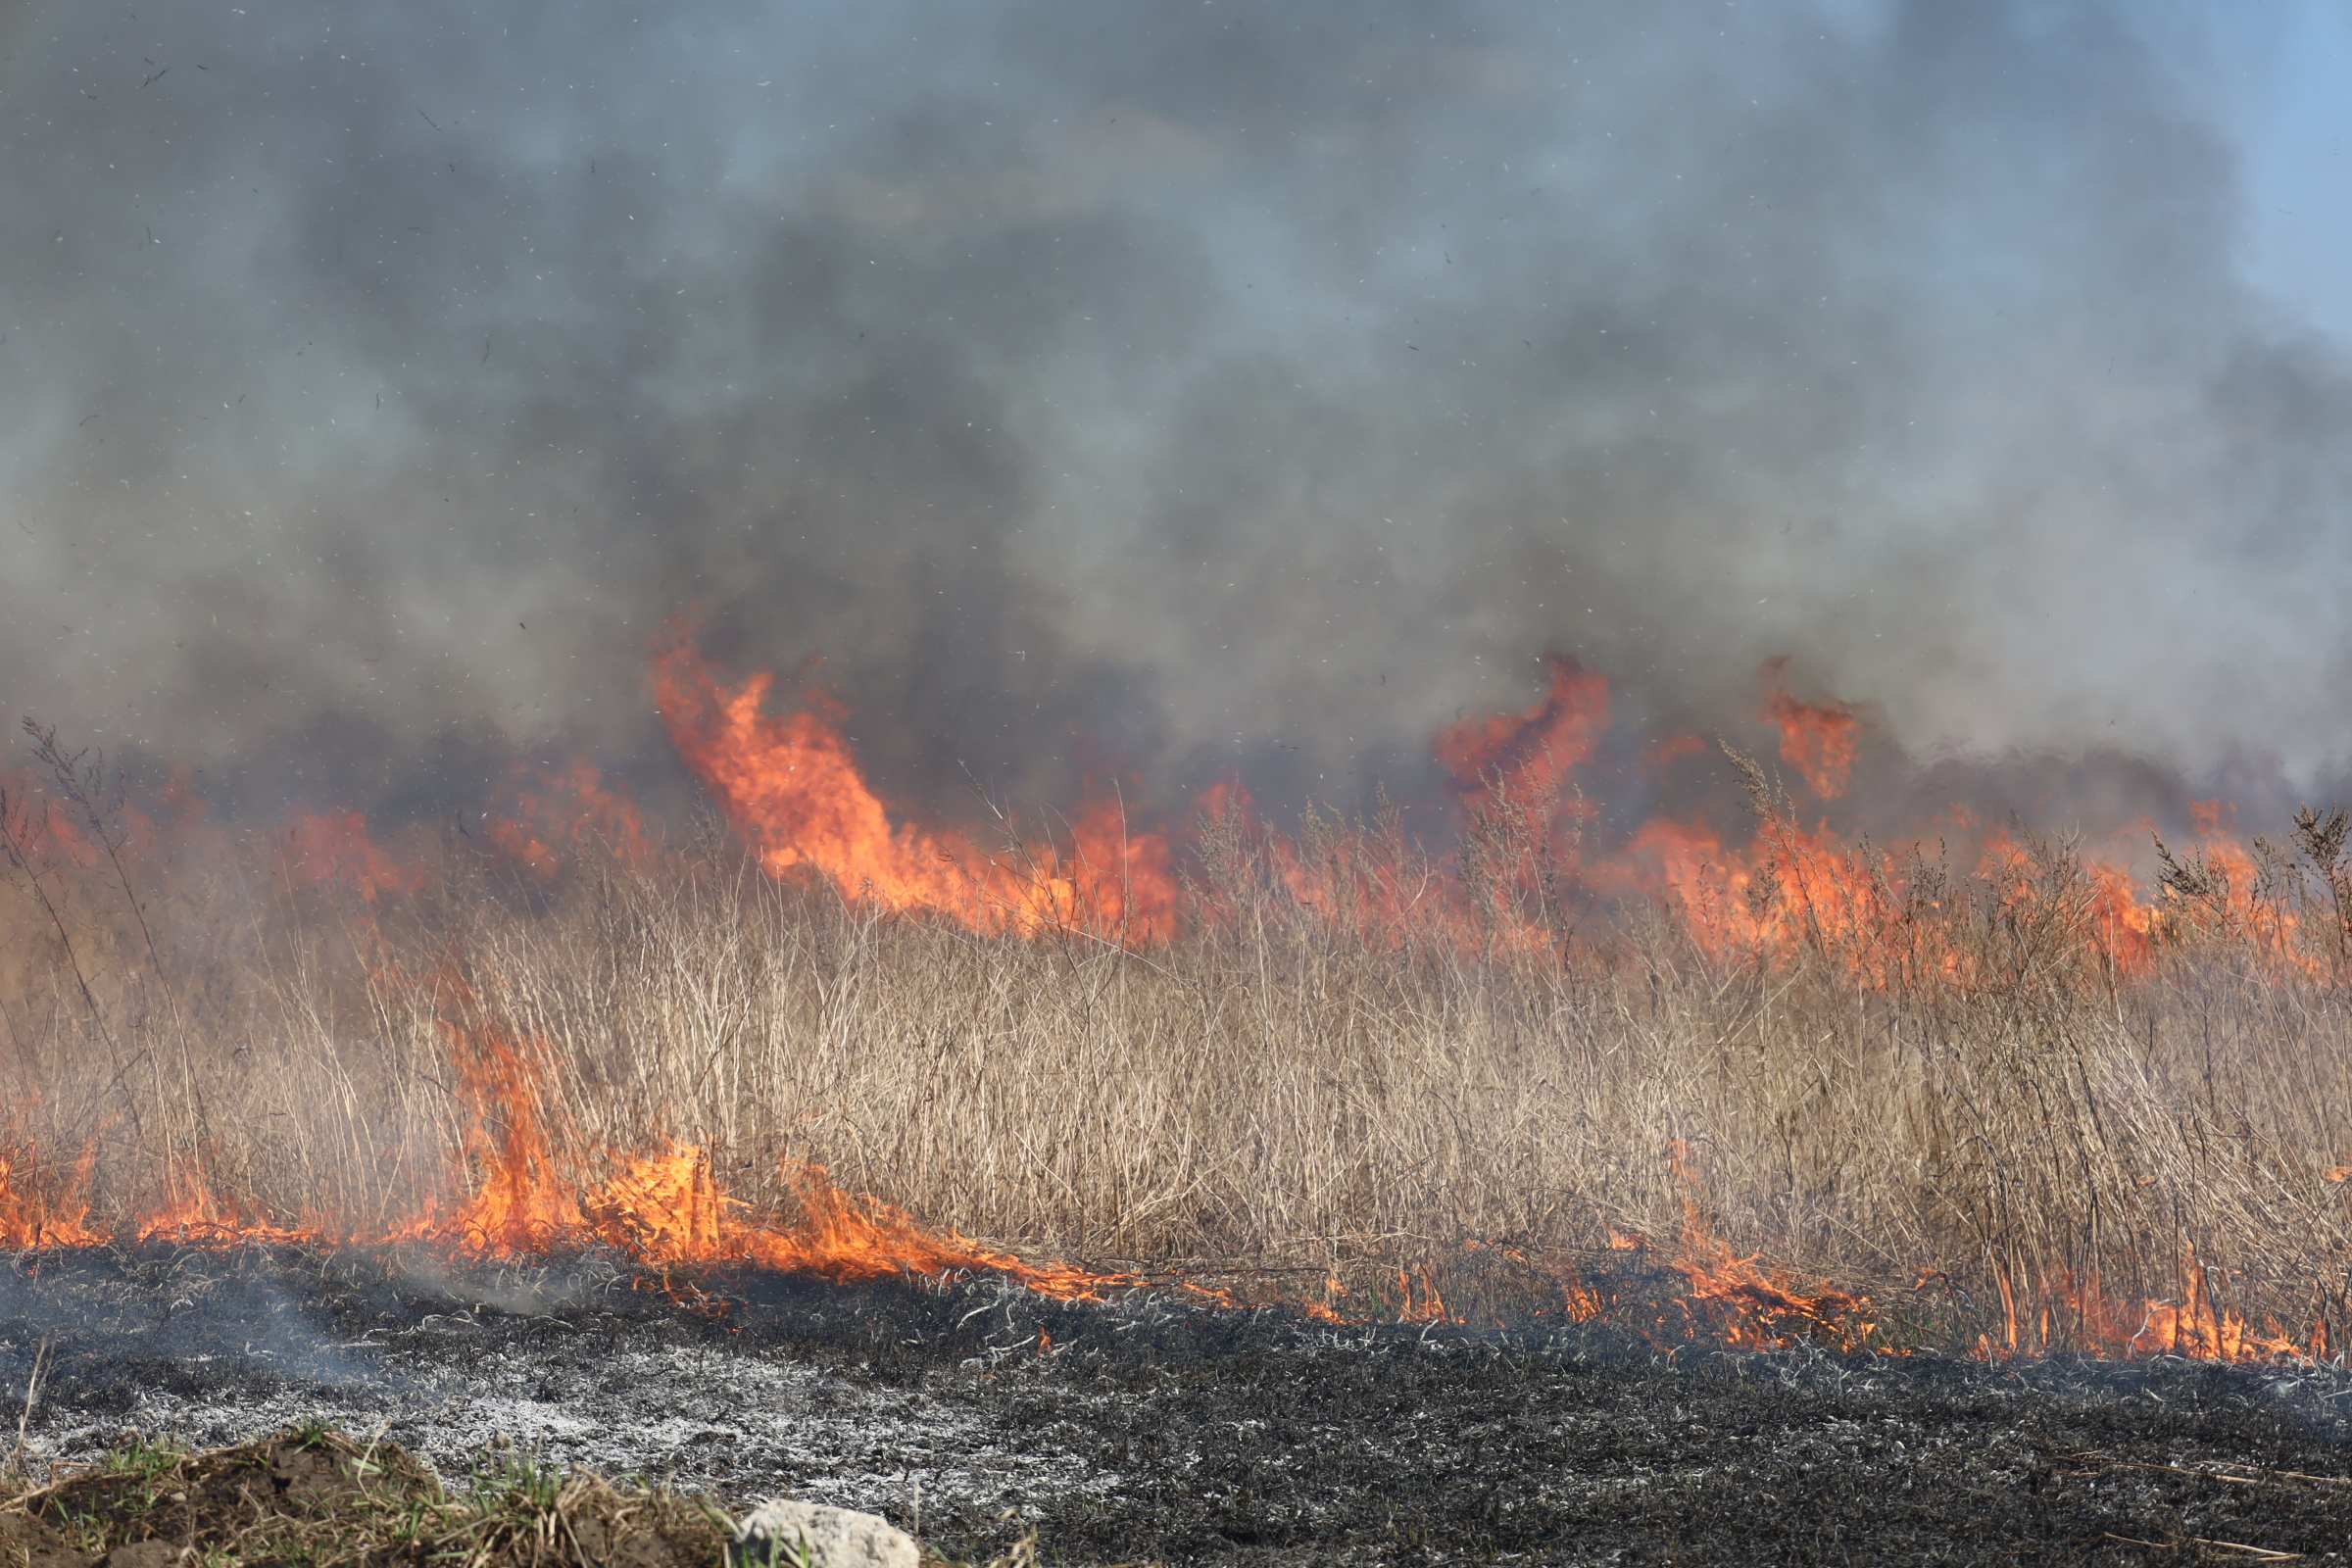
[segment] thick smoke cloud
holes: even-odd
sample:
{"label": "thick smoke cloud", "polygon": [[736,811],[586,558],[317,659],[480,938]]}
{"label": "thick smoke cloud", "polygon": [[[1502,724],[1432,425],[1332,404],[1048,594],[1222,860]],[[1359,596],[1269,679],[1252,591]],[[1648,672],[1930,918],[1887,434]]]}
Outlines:
{"label": "thick smoke cloud", "polygon": [[429,754],[455,734],[579,737],[616,756],[660,754],[643,658],[662,617],[695,608],[739,668],[822,657],[885,783],[942,801],[971,773],[1005,792],[1060,795],[1078,733],[1172,786],[1239,760],[1269,794],[1347,794],[1461,710],[1525,703],[1546,647],[1613,673],[1627,710],[1709,724],[1751,717],[1756,663],[1787,652],[1807,684],[1867,702],[1906,746],[2123,748],[2199,768],[2241,747],[2329,765],[2348,682],[2340,580],[2352,390],[2339,358],[2237,281],[2237,183],[2226,143],[2118,8],[2084,4],[1545,5],[351,5],[197,0],[145,11],[48,4],[10,17],[0,191],[0,667],[7,703],[110,743],[215,760],[310,734],[388,757]]}

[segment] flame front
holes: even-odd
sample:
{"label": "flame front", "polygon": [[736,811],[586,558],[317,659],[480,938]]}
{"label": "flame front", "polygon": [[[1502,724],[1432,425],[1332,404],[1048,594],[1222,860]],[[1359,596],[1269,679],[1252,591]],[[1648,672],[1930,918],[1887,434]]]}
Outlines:
{"label": "flame front", "polygon": [[[1032,1262],[919,1222],[891,1204],[839,1191],[817,1165],[785,1171],[796,1213],[758,1216],[720,1188],[708,1146],[673,1141],[662,1152],[620,1158],[611,1178],[589,1187],[560,1162],[541,1111],[534,1052],[501,1034],[452,1029],[454,1066],[471,1120],[462,1166],[473,1179],[463,1198],[428,1201],[415,1214],[377,1230],[328,1224],[283,1227],[219,1197],[195,1162],[174,1168],[163,1199],[129,1227],[135,1239],[189,1245],[425,1246],[452,1257],[513,1260],[601,1243],[652,1266],[753,1266],[850,1282],[916,1275],[994,1274],[1056,1298],[1094,1300],[1107,1291],[1144,1283],[1139,1277]],[[0,1155],[0,1244],[17,1250],[104,1246],[114,1238],[87,1224],[93,1156],[86,1152],[70,1179],[45,1183],[26,1180],[24,1159]]]}
{"label": "flame front", "polygon": [[657,1265],[744,1264],[848,1282],[914,1275],[937,1276],[960,1272],[1001,1274],[1042,1294],[1069,1299],[1096,1299],[1106,1289],[1142,1283],[1132,1276],[1094,1273],[1062,1265],[1033,1265],[1007,1253],[979,1247],[951,1231],[932,1230],[879,1200],[841,1193],[820,1166],[803,1166],[787,1173],[798,1216],[756,1218],[740,1213],[744,1205],[725,1195],[712,1174],[710,1151],[704,1146],[674,1142],[662,1153],[637,1156],[580,1203],[574,1219],[578,1232]]}
{"label": "flame front", "polygon": [[[1615,745],[1608,680],[1563,657],[1548,662],[1545,694],[1525,710],[1459,720],[1431,738],[1453,810],[1450,859],[1424,855],[1393,811],[1350,824],[1307,808],[1296,832],[1261,821],[1239,778],[1202,792],[1188,846],[1136,819],[1109,770],[1096,768],[1082,803],[1034,844],[1004,825],[997,850],[890,807],[862,772],[840,707],[817,690],[772,711],[773,674],[724,680],[680,625],[656,652],[652,682],[675,748],[768,874],[830,886],[846,901],[1015,940],[1075,932],[1121,950],[1179,939],[1179,886],[1190,930],[1215,933],[1286,899],[1302,931],[1372,939],[1367,952],[1437,955],[1465,973],[1587,961],[1578,923],[1616,901],[1665,909],[1694,964],[1716,975],[1832,976],[1866,1008],[1880,995],[2003,995],[2005,986],[2115,985],[2152,970],[2184,942],[2221,935],[2255,972],[2340,984],[2352,871],[2323,855],[2338,913],[2279,898],[2278,846],[2240,844],[2219,803],[2197,803],[2187,839],[2154,846],[2160,873],[2144,888],[2120,842],[2059,850],[1953,808],[1897,853],[1829,825],[1862,760],[1863,717],[1849,705],[1793,698],[1783,661],[1763,666],[1761,709],[1803,791],[1728,746],[1754,805],[1753,830],[1739,836],[1691,811],[1611,821],[1583,793],[1620,764],[1656,800],[1705,748],[1691,735]],[[606,1246],[658,1270],[749,1266],[854,1280],[986,1273],[1077,1300],[1144,1283],[1138,1276],[1029,1262],[834,1185],[820,1164],[777,1162],[761,1208],[730,1195],[718,1174],[735,1152],[710,1139],[664,1139],[656,1150],[593,1148],[551,1088],[560,1062],[543,1041],[497,1018],[453,971],[404,978],[388,930],[431,923],[432,869],[386,850],[358,810],[302,814],[271,841],[279,892],[307,913],[338,896],[374,986],[437,1000],[429,1018],[447,1054],[454,1147],[429,1195],[389,1220],[280,1212],[224,1194],[206,1124],[166,1139],[136,1195],[105,1194],[112,1225],[93,1222],[96,1135],[68,1171],[24,1142],[0,1137],[0,1241],[21,1249],[92,1246],[127,1237],[175,1244],[386,1245],[496,1260]],[[1612,1230],[1611,1256],[1580,1268],[1536,1246],[1463,1245],[1544,1276],[1560,1309],[1581,1322],[1626,1312],[1623,1278],[1638,1277],[1660,1312],[1631,1326],[1677,1343],[1886,1351],[1888,1321],[1934,1315],[1926,1281],[1909,1300],[1879,1285],[1867,1296],[1773,1266],[1717,1235],[1682,1149],[1669,1156],[1684,1214],[1679,1246]],[[2233,1306],[2230,1279],[2186,1251],[2165,1298],[2112,1290],[2094,1274],[1970,1261],[1968,1300],[1946,1282],[1943,1304],[1988,1358],[2050,1351],[2235,1361],[2329,1355],[2328,1310],[2302,1335]],[[584,757],[512,771],[466,849],[535,899],[554,899],[580,858],[598,849],[642,871],[665,855],[630,799]],[[15,777],[0,783],[0,846],[43,900],[65,874],[146,854],[159,834],[194,834],[202,804],[176,779],[161,819],[126,812],[114,837]],[[1465,1321],[1477,1297],[1451,1265],[1396,1252],[1293,1305],[1320,1320]],[[1999,971],[2007,933],[2045,932],[2025,979]],[[1245,1292],[1197,1280],[1179,1287],[1210,1305],[1245,1305]],[[139,1062],[152,1071],[170,1022],[151,1020]],[[2140,1254],[2110,1251],[2146,1288],[2157,1277]],[[92,1121],[51,1123],[78,1143]]]}

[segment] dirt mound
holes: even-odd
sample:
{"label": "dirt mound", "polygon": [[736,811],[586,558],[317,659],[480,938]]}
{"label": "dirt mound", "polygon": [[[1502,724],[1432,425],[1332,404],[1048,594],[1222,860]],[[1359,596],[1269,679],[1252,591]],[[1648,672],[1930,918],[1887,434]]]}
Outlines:
{"label": "dirt mound", "polygon": [[188,1561],[212,1568],[299,1562],[367,1564],[368,1568],[462,1563],[468,1568],[568,1568],[593,1564],[628,1568],[681,1568],[718,1563],[731,1526],[712,1506],[663,1491],[617,1487],[586,1471],[564,1472],[513,1452],[488,1456],[463,1498],[450,1495],[431,1471],[396,1445],[359,1442],[316,1425],[288,1428],[257,1442],[199,1453],[130,1440],[94,1464],[17,1496],[0,1513],[0,1558],[40,1568],[160,1568]]}

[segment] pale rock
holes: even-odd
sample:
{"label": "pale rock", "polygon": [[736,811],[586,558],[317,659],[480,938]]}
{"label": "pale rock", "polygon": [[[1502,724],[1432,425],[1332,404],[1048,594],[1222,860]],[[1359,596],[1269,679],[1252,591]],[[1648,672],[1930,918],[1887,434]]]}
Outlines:
{"label": "pale rock", "polygon": [[753,1510],[740,1524],[727,1555],[729,1568],[917,1568],[920,1553],[914,1539],[874,1514],[774,1498]]}

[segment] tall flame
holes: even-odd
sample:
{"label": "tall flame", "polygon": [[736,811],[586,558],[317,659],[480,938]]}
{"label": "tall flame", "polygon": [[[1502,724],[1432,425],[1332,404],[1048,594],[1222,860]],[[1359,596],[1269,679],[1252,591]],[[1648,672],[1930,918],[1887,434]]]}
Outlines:
{"label": "tall flame", "polygon": [[1779,729],[1782,759],[1801,775],[1817,798],[1827,801],[1842,796],[1857,757],[1862,721],[1851,707],[1843,703],[1808,704],[1791,697],[1787,686],[1788,658],[1784,657],[1767,662],[1759,672],[1764,682],[1764,716]]}
{"label": "tall flame", "polygon": [[1591,761],[1610,719],[1608,680],[1556,654],[1546,661],[1549,689],[1541,701],[1526,710],[1465,719],[1441,730],[1432,747],[1461,799],[1473,804],[1484,800],[1500,788],[1522,799],[1551,798],[1574,771]]}
{"label": "tall flame", "polygon": [[956,834],[892,819],[841,730],[847,711],[821,692],[807,692],[797,710],[777,714],[765,710],[775,675],[759,671],[732,688],[720,679],[680,625],[657,653],[652,675],[664,723],[679,754],[772,875],[809,869],[829,878],[846,897],[896,909],[928,909],[979,930],[1077,927],[1145,941],[1163,934],[1176,905],[1172,856],[1164,836],[1132,828],[1116,796],[1097,787],[1072,820],[1067,851],[1049,843],[987,854]]}
{"label": "tall flame", "polygon": [[450,1207],[431,1201],[416,1215],[392,1230],[391,1241],[430,1241],[465,1251],[501,1255],[529,1255],[576,1236],[581,1229],[575,1190],[559,1169],[540,1109],[539,1070],[522,1044],[496,1029],[464,1026],[444,1021],[460,1095],[471,1114],[462,1162],[481,1172],[479,1184],[466,1200]]}

